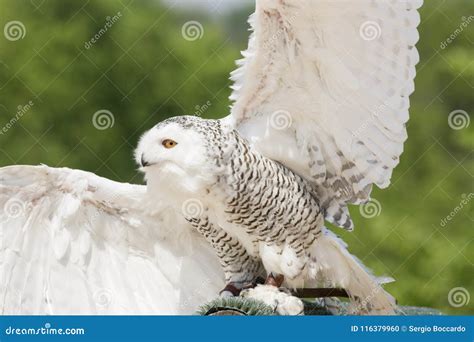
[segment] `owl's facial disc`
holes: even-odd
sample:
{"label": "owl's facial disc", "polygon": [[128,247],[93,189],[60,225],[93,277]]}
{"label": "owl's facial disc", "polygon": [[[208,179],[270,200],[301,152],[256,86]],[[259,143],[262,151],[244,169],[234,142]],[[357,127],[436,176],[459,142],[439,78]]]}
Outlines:
{"label": "owl's facial disc", "polygon": [[185,128],[175,122],[164,122],[151,129],[142,136],[135,152],[135,158],[142,171],[146,173],[157,172],[162,172],[166,169],[179,169],[182,171],[189,172],[198,169],[203,165],[205,165],[206,151],[202,135],[190,128]]}

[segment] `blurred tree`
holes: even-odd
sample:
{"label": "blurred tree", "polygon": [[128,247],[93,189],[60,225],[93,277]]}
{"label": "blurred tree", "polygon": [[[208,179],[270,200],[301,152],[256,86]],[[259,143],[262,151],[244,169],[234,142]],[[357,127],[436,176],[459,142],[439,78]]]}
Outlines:
{"label": "blurred tree", "polygon": [[153,125],[169,116],[198,113],[207,117],[222,116],[227,112],[229,89],[228,73],[234,64],[235,50],[216,28],[209,23],[202,27],[202,32],[192,32],[196,27],[190,26],[187,38],[181,30],[185,22],[166,8],[153,1],[125,4],[115,1],[67,2],[57,0],[40,3],[9,1],[3,1],[0,22],[4,25],[11,21],[20,21],[25,27],[25,38],[13,41],[1,36],[0,61],[0,108],[1,127],[17,116],[17,108],[32,101],[33,105],[14,125],[0,136],[0,161],[1,165],[25,163],[36,164],[40,163],[86,169],[117,180],[130,181],[136,174],[132,154],[139,136]]}

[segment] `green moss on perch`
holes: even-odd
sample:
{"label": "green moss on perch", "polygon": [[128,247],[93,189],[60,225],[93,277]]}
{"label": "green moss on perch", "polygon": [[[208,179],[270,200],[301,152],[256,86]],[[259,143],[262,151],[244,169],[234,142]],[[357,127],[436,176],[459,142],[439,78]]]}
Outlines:
{"label": "green moss on perch", "polygon": [[274,310],[269,306],[262,302],[251,299],[239,297],[227,297],[225,298],[218,298],[203,306],[199,309],[198,314],[208,316],[233,315],[254,316],[271,315],[275,315]]}
{"label": "green moss on perch", "polygon": [[[239,297],[230,297],[226,298],[218,298],[201,307],[197,314],[207,316],[223,316],[227,315],[246,316],[276,315],[275,310],[271,307],[262,302],[251,299]],[[405,306],[400,306],[398,314],[401,315],[443,315],[440,311],[428,308]],[[305,301],[305,315],[334,315],[326,307],[322,306],[315,302]],[[341,301],[339,310],[341,315],[347,315],[347,303]]]}

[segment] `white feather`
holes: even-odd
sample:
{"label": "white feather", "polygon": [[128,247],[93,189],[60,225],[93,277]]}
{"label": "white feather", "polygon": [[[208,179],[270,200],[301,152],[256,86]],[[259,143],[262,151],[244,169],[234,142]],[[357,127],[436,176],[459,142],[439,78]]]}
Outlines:
{"label": "white feather", "polygon": [[381,284],[387,282],[384,278],[379,279],[374,277],[363,265],[358,259],[350,254],[347,250],[347,245],[334,234],[328,230],[324,228],[324,234],[319,238],[315,242],[311,249],[313,259],[308,268],[310,279],[317,279],[317,281],[309,284],[314,286],[341,287],[347,291],[352,300],[350,310],[353,314],[394,314],[396,306],[394,298],[381,288]]}
{"label": "white feather", "polygon": [[[326,196],[338,201],[342,207],[349,202],[355,204],[368,200],[370,192],[369,184],[387,187],[394,167],[398,164],[406,136],[405,124],[408,120],[409,96],[414,88],[415,66],[419,59],[415,44],[418,39],[417,27],[420,20],[417,10],[422,4],[422,0],[393,1],[389,0],[278,0],[257,0],[256,13],[249,19],[254,32],[249,42],[249,46],[232,77],[235,82],[231,98],[234,102],[230,122],[266,156],[279,161],[301,175],[317,183]],[[287,112],[291,117],[291,125],[285,129],[269,129],[266,123],[276,112]],[[313,146],[318,153],[307,153]]]}
{"label": "white feather", "polygon": [[199,306],[215,297],[223,286],[223,273],[213,251],[203,239],[191,229],[173,208],[154,208],[153,213],[146,208],[155,206],[147,201],[146,187],[117,183],[86,172],[67,169],[55,169],[44,166],[38,167],[18,167],[0,168],[0,314],[192,314]]}

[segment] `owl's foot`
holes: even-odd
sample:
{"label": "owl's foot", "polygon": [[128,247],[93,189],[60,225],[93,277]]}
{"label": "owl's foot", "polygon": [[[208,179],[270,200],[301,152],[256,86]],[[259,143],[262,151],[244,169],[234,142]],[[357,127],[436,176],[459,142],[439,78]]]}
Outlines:
{"label": "owl's foot", "polygon": [[300,298],[295,297],[290,294],[283,292],[277,287],[273,285],[258,285],[257,287],[241,291],[241,297],[245,298],[249,298],[261,301],[273,308],[274,311],[280,315],[302,315],[304,312],[304,305]]}
{"label": "owl's foot", "polygon": [[228,283],[220,293],[220,296],[223,297],[235,297],[239,296],[243,288],[239,283]]}
{"label": "owl's foot", "polygon": [[254,288],[259,284],[263,284],[265,280],[260,277],[257,277],[254,281],[250,282],[231,282],[226,285],[224,289],[220,292],[220,296],[223,297],[236,297],[240,295],[241,291],[248,289]]}
{"label": "owl's foot", "polygon": [[267,277],[267,278],[264,284],[267,285],[276,286],[274,287],[280,288],[282,285],[284,281],[284,276],[280,274],[274,275],[276,274],[270,273]]}

